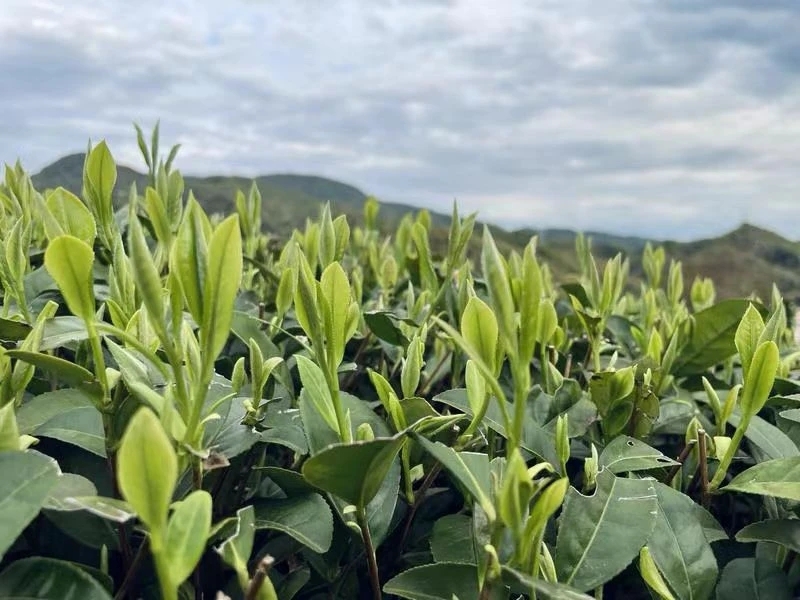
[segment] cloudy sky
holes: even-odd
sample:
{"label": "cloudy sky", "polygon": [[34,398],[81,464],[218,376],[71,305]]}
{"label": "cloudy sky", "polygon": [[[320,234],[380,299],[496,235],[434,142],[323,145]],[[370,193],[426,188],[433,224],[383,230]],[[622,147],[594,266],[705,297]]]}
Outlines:
{"label": "cloudy sky", "polygon": [[184,144],[176,164],[184,173],[253,175],[280,172],[319,174],[346,181],[385,200],[447,210],[455,198],[464,210],[478,210],[481,218],[507,226],[566,227],[679,239],[716,235],[748,220],[800,240],[800,205],[796,197],[800,169],[800,3],[796,0],[363,0],[157,0],[2,0],[0,19],[0,161],[20,160],[33,172],[66,153],[83,150],[88,140],[107,139],[118,162],[140,166],[132,122],[148,128],[160,117],[163,144]]}

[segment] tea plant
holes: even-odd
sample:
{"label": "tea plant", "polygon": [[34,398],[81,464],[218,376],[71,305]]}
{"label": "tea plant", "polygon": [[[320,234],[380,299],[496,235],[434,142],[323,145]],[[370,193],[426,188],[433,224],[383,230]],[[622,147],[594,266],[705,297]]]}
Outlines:
{"label": "tea plant", "polygon": [[587,238],[577,237],[578,272],[571,281],[554,282],[533,237],[525,247],[501,252],[487,227],[476,233],[476,216],[454,213],[443,245],[426,210],[404,218],[393,232],[381,230],[379,203],[368,199],[361,223],[351,223],[329,207],[279,243],[265,232],[258,187],[236,193],[229,215],[209,215],[173,167],[177,146],[162,160],[157,126],[148,144],[137,126],[137,138],[149,175],[146,190],[128,189],[126,205],[114,203],[117,167],[105,142],[89,147],[79,196],[63,188],[37,191],[21,165],[6,166],[0,197],[2,315],[0,328],[0,596],[33,598],[226,598],[263,599],[380,598],[485,600],[507,598],[792,598],[799,590],[800,386],[786,305],[776,288],[766,303],[757,297],[717,301],[713,281],[696,279],[687,291],[680,263],[667,261],[663,248],[645,247],[641,286],[631,285],[629,259],[621,255],[598,265]]}

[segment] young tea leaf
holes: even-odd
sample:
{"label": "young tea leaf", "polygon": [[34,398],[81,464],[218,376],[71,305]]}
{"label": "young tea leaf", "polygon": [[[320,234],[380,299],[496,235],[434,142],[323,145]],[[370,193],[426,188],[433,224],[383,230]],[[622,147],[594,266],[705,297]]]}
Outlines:
{"label": "young tea leaf", "polygon": [[242,275],[243,264],[241,234],[238,221],[238,215],[232,215],[223,221],[212,234],[208,249],[208,263],[204,285],[202,334],[204,357],[207,366],[213,364],[226,342],[230,333],[235,300],[238,293]]}
{"label": "young tea leaf", "polygon": [[141,519],[156,536],[163,534],[167,524],[167,516],[173,493],[178,477],[178,466],[175,451],[158,418],[150,409],[140,408],[131,419],[123,435],[117,457],[119,488],[124,498],[129,502]]}
{"label": "young tea leaf", "polygon": [[486,303],[476,297],[471,297],[464,310],[461,321],[461,334],[476,354],[481,358],[488,369],[492,372],[496,372],[497,366],[498,324],[493,311]]}
{"label": "young tea leaf", "polygon": [[196,490],[190,494],[183,500],[175,504],[174,510],[169,519],[165,537],[165,551],[169,559],[169,573],[172,584],[178,586],[189,577],[203,554],[211,527],[212,513],[212,499],[210,494],[203,490]]}
{"label": "young tea leaf", "polygon": [[76,315],[87,321],[94,321],[95,303],[95,298],[93,290],[93,275],[94,253],[91,247],[85,242],[70,235],[63,235],[51,241],[45,253],[45,266],[48,272],[58,285],[70,310]]}

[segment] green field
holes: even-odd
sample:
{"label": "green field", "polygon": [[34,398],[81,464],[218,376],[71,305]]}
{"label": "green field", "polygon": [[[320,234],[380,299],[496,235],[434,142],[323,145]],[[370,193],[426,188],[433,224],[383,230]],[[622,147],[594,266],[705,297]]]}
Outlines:
{"label": "green field", "polygon": [[0,598],[79,600],[209,598],[304,600],[375,598],[421,600],[794,598],[800,590],[800,519],[800,356],[788,312],[800,288],[798,245],[748,225],[719,239],[681,244],[558,232],[508,232],[482,225],[475,215],[442,215],[379,202],[346,185],[318,178],[278,175],[255,179],[184,177],[139,133],[145,173],[117,166],[105,142],[32,175],[10,166],[0,187],[2,313],[0,327]]}

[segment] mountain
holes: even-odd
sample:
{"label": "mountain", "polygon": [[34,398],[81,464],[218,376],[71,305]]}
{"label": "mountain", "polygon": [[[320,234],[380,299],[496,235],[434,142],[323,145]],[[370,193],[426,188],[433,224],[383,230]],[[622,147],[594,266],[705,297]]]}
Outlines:
{"label": "mountain", "polygon": [[[800,245],[772,232],[746,224],[723,236],[685,243],[671,241],[657,242],[665,248],[668,258],[682,261],[687,294],[695,277],[711,277],[715,283],[719,299],[747,296],[754,292],[768,300],[774,282],[787,299],[800,302]],[[254,178],[262,196],[263,222],[266,230],[283,237],[295,227],[303,228],[306,218],[318,216],[321,203],[330,202],[334,213],[346,214],[351,222],[360,222],[366,194],[357,188],[341,182],[317,176],[290,174],[274,174]],[[538,251],[559,280],[570,279],[578,269],[574,249],[576,232],[565,229],[522,229],[511,232],[492,225],[491,230],[502,250],[520,249],[536,234],[539,238]],[[191,190],[208,213],[227,213],[232,210],[237,189],[247,192],[254,180],[235,176],[215,176],[201,177],[184,175],[185,190]],[[633,285],[642,276],[641,254],[647,242],[645,238],[621,236],[600,232],[584,232],[591,239],[593,251],[600,264],[620,251],[631,258],[631,278]],[[34,185],[40,190],[62,186],[76,194],[80,193],[85,154],[71,154],[46,167],[33,176]],[[141,192],[148,185],[147,175],[125,166],[119,166],[115,202],[123,205],[133,182]],[[385,203],[381,205],[380,220],[388,232],[404,215],[420,209],[409,205]],[[432,243],[434,249],[445,243],[450,216],[430,211],[433,226]],[[479,252],[479,226],[471,247],[473,257]]]}

